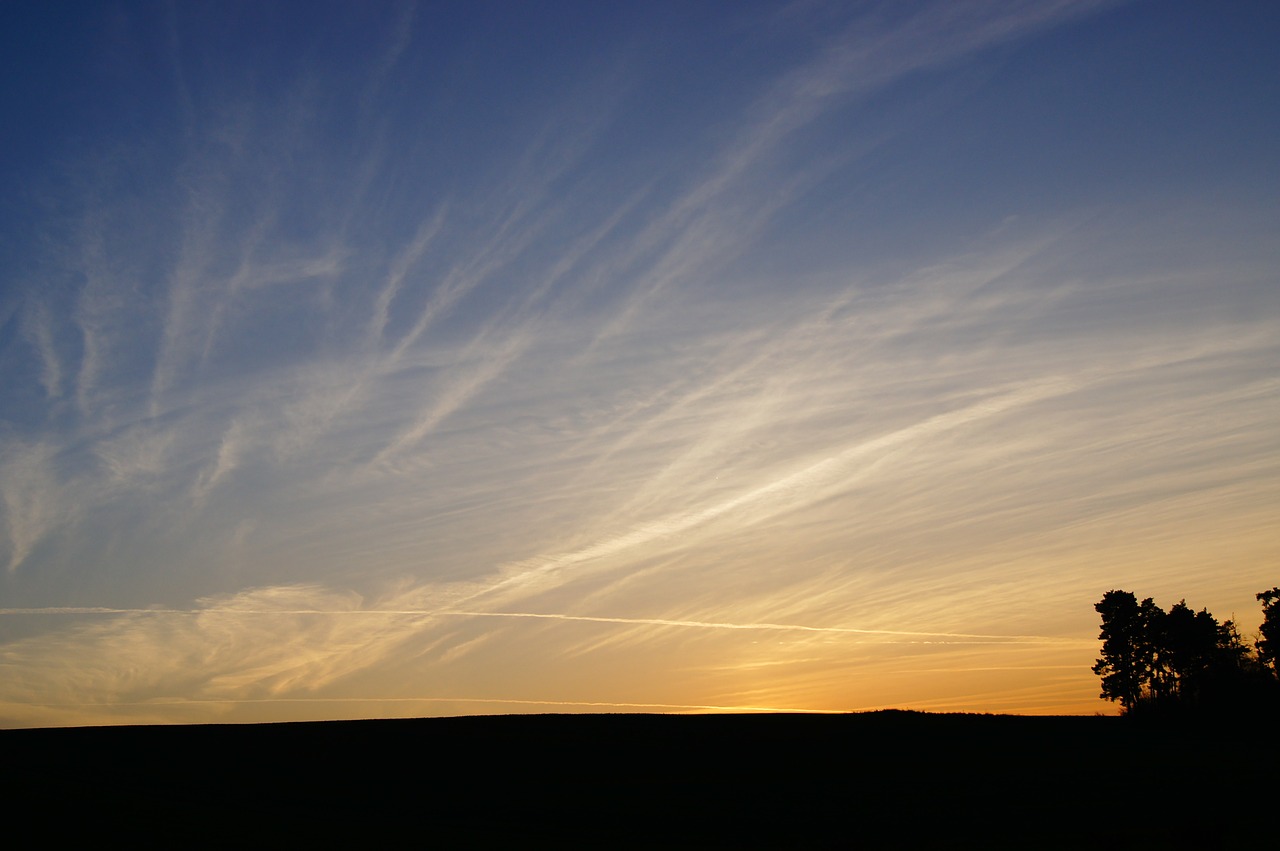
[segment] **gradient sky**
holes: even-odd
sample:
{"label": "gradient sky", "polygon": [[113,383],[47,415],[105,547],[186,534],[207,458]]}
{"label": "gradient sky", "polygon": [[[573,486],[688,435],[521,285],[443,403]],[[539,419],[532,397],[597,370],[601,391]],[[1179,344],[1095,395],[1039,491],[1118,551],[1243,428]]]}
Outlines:
{"label": "gradient sky", "polygon": [[1094,602],[1114,587],[1236,618],[1248,637],[1262,618],[1253,595],[1280,580],[1280,6],[1268,2],[882,2],[48,3],[0,3],[0,726],[277,720],[520,712],[911,709],[1035,713],[1111,712],[1090,669],[1099,650]]}

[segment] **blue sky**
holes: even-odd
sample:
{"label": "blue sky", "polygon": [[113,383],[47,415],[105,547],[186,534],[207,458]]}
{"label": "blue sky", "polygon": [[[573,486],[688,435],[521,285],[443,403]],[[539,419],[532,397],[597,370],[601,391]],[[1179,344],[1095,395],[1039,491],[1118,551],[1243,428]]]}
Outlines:
{"label": "blue sky", "polygon": [[1103,2],[909,3],[13,3],[2,7],[0,180],[0,725],[272,720],[521,711],[921,709],[1032,712],[1099,712],[1095,600],[1115,586],[1236,618],[1247,634],[1261,621],[1253,595],[1278,581],[1280,290],[1276,198],[1280,196],[1280,14],[1264,3]]}

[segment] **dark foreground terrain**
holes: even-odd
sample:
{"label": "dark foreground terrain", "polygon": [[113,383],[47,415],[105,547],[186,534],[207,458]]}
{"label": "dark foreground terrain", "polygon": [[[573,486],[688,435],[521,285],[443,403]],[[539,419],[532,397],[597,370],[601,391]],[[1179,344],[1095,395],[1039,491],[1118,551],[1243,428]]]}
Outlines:
{"label": "dark foreground terrain", "polygon": [[1026,717],[882,712],[839,716],[542,715],[231,726],[139,727],[0,731],[7,833],[33,835],[42,847],[86,835],[110,846],[185,848],[222,840],[237,847],[508,847],[1172,848],[1274,847],[1275,754],[1272,736],[1252,725],[1158,726],[1109,717]]}

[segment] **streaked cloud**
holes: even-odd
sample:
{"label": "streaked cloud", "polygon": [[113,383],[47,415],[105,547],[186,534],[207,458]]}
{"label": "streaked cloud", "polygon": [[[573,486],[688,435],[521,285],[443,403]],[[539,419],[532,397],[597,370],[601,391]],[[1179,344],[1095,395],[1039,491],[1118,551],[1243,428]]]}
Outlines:
{"label": "streaked cloud", "polygon": [[[75,84],[103,104],[77,141],[53,133],[59,154],[35,161],[46,202],[0,293],[0,552],[7,568],[0,596],[0,724],[283,718],[595,707],[688,711],[827,711],[886,707],[1048,712],[1095,711],[1093,600],[1112,586],[1194,603],[1244,623],[1276,557],[1280,330],[1273,200],[1265,191],[1276,157],[1251,110],[1259,84],[1212,66],[1235,94],[1204,116],[1196,90],[1174,73],[1164,109],[1127,78],[1124,51],[1151,50],[1191,31],[1141,27],[1150,11],[1121,3],[920,3],[880,7],[815,4],[711,11],[575,9],[575,30],[555,10],[507,9],[504,28],[467,10],[397,6],[332,16],[292,7],[171,10],[149,66]],[[1229,157],[1191,156],[1224,133],[1239,141]],[[1218,48],[1194,39],[1187,62],[1220,63]],[[1261,34],[1232,31],[1222,43],[1256,51]],[[265,46],[266,21],[288,22],[289,40]],[[1122,182],[1097,177],[1128,165]]]}

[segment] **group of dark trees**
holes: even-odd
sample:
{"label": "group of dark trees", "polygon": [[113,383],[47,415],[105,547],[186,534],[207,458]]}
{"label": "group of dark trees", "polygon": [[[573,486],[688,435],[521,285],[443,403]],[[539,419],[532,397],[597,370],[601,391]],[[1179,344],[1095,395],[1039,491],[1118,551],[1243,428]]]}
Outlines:
{"label": "group of dark trees", "polygon": [[1277,667],[1280,654],[1280,586],[1255,595],[1262,602],[1264,619],[1253,646],[1243,640],[1231,619],[1220,623],[1205,609],[1195,612],[1182,600],[1165,612],[1149,597],[1139,602],[1132,592],[1109,590],[1095,606],[1101,617],[1102,656],[1092,668],[1101,678],[1103,698],[1119,702],[1124,714],[1191,714],[1227,712],[1280,704],[1280,672]]}

